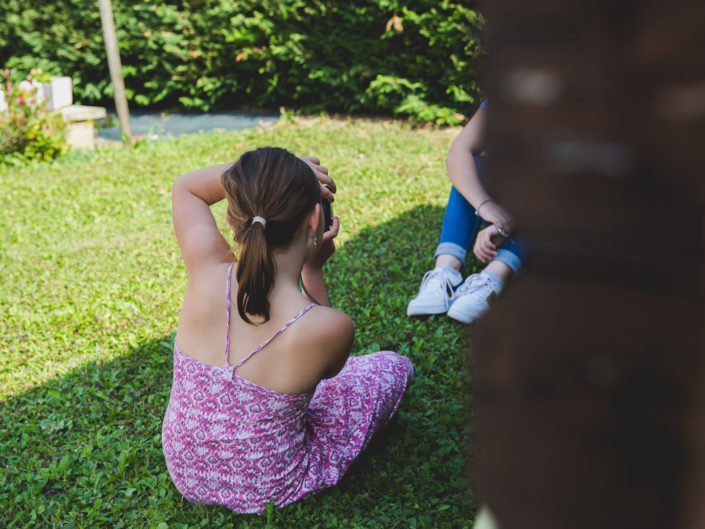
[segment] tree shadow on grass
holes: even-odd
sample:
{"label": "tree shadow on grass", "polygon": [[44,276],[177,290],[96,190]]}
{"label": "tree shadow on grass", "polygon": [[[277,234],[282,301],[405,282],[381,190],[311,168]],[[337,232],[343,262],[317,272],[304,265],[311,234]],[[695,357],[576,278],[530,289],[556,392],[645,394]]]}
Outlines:
{"label": "tree shadow on grass", "polygon": [[439,527],[470,527],[475,506],[467,490],[467,358],[462,326],[444,317],[432,317],[425,321],[405,317],[407,299],[415,295],[421,275],[431,265],[442,208],[420,206],[390,221],[361,231],[355,238],[340,247],[328,267],[329,289],[335,306],[348,313],[357,322],[354,355],[388,348],[409,356],[416,367],[416,377],[401,405],[397,418],[379,433],[339,485],[320,494],[264,516],[234,514],[224,508],[189,504],[170,483],[161,451],[161,424],[171,388],[173,334],[146,340],[115,361],[89,363],[61,377],[0,403],[4,423],[0,440],[0,524],[4,527],[165,527],[195,527],[207,519],[209,527],[385,527],[398,526]]}

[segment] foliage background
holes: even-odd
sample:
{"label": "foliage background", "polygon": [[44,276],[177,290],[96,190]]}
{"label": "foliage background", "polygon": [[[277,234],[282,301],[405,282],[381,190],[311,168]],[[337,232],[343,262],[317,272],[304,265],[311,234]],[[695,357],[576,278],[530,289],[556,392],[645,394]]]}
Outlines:
{"label": "foliage background", "polygon": [[[484,19],[473,2],[441,0],[370,0],[351,2],[344,0],[112,0],[127,93],[133,107],[179,107],[201,111],[248,106],[264,108],[293,107],[313,111],[395,114],[419,121],[458,124],[468,115],[479,100],[478,69],[483,50]],[[97,0],[32,0],[0,0],[0,65],[24,71],[39,67],[55,75],[69,75],[73,78],[75,99],[84,104],[112,104],[112,97]]]}

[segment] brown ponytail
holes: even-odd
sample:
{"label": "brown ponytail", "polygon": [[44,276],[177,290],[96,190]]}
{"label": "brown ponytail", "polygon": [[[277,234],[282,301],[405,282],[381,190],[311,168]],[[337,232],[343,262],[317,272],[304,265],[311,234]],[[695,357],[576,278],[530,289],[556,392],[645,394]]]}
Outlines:
{"label": "brown ponytail", "polygon": [[[228,199],[227,218],[234,231],[239,254],[236,276],[238,284],[237,299],[238,312],[244,321],[252,323],[247,314],[263,316],[265,322],[269,320],[269,295],[276,279],[276,266],[272,252],[275,247],[288,247],[306,215],[320,199],[320,187],[312,170],[306,163],[284,149],[271,147],[264,147],[245,153],[223,175],[221,179]],[[266,220],[266,225],[252,220],[256,215]]]}

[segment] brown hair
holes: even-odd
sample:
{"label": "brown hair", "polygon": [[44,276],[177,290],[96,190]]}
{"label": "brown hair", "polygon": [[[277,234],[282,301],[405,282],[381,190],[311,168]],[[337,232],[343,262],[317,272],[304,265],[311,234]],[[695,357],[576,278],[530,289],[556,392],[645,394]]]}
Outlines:
{"label": "brown hair", "polygon": [[[238,312],[244,321],[252,323],[247,314],[264,316],[265,322],[269,320],[269,305],[268,296],[274,284],[276,271],[272,250],[276,247],[285,247],[289,245],[305,217],[320,199],[321,193],[319,184],[312,170],[307,164],[285,149],[272,147],[265,147],[244,153],[220,178],[228,200],[227,220],[235,232],[235,241],[240,249],[236,276],[238,284],[237,299]],[[253,216],[266,218],[266,227],[258,222],[252,223]]]}

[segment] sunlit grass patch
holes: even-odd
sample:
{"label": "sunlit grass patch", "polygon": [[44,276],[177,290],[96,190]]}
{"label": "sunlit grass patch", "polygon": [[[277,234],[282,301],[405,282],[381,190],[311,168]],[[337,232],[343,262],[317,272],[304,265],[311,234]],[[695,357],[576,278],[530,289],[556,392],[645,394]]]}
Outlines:
{"label": "sunlit grass patch", "polygon": [[[462,326],[442,316],[421,320],[405,317],[406,302],[415,295],[422,273],[430,267],[449,187],[442,162],[457,129],[413,129],[394,121],[333,119],[320,117],[263,130],[192,135],[165,142],[147,143],[129,150],[113,148],[75,154],[54,163],[0,171],[0,268],[0,401],[0,527],[134,527],[138,528],[235,527],[429,527],[470,527],[475,509],[467,488],[467,353]],[[173,179],[184,171],[237,158],[241,151],[265,145],[285,146],[297,154],[319,156],[340,188],[333,208],[342,225],[337,252],[326,268],[333,303],[356,321],[355,354],[390,348],[411,357],[418,372],[398,416],[338,486],[297,504],[259,516],[234,514],[223,508],[194,505],[182,499],[169,480],[160,448],[161,423],[171,385],[171,348],[186,277],[171,227],[170,190]],[[227,239],[223,204],[213,210]]]}

